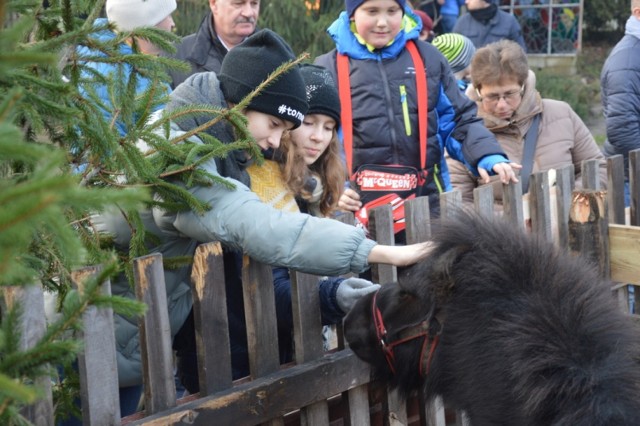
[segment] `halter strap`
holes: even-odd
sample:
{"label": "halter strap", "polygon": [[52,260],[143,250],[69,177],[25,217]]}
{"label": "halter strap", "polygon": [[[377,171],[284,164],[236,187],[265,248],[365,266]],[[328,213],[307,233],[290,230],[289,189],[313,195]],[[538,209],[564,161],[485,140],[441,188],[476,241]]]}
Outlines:
{"label": "halter strap", "polygon": [[377,300],[378,290],[373,294],[372,303],[372,312],[377,339],[380,344],[387,363],[394,375],[396,374],[394,348],[399,345],[418,338],[423,338],[420,357],[419,373],[422,378],[429,373],[431,363],[434,353],[439,341],[440,327],[434,335],[430,331],[432,321],[437,321],[434,315],[434,307],[431,309],[426,318],[417,324],[407,326],[398,333],[400,338],[392,342],[387,342],[387,332],[380,309],[377,306]]}

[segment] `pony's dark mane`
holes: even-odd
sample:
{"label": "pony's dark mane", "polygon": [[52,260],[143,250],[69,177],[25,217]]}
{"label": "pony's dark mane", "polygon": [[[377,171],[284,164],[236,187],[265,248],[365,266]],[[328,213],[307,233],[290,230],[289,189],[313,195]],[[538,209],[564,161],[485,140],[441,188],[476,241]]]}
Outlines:
{"label": "pony's dark mane", "polygon": [[[364,359],[371,362],[378,377],[398,386],[404,395],[423,385],[427,395],[441,394],[452,406],[469,411],[472,420],[484,419],[493,424],[532,424],[640,424],[640,368],[638,364],[638,330],[616,305],[608,282],[601,279],[594,268],[581,259],[500,220],[482,218],[465,212],[455,217],[441,222],[431,238],[436,246],[431,257],[407,271],[399,280],[399,286],[383,286],[378,296],[378,305],[389,320],[388,330],[417,319],[435,302],[445,319],[440,344],[434,356],[431,372],[427,378],[416,378],[419,361],[419,342],[411,342],[396,349],[396,374],[392,375],[384,360],[371,349]],[[359,315],[368,316],[371,310],[365,301],[356,305],[345,322],[345,334],[349,342],[358,341],[358,334],[349,328],[368,327],[355,319],[358,309],[365,310]]]}

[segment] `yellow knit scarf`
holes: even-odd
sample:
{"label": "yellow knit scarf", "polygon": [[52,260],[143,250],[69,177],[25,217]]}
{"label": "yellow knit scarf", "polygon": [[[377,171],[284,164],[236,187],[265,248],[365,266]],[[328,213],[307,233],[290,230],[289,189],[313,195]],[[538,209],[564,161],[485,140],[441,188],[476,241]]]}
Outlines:
{"label": "yellow knit scarf", "polygon": [[254,163],[246,169],[251,179],[251,188],[260,198],[265,203],[279,210],[291,212],[299,212],[298,206],[293,195],[286,186],[277,162],[269,160],[265,160],[262,166],[259,166]]}

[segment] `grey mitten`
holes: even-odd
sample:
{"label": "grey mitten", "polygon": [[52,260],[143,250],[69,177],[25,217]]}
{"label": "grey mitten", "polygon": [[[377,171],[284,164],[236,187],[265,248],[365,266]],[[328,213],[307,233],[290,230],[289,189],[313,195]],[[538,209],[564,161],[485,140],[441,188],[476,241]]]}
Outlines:
{"label": "grey mitten", "polygon": [[338,306],[344,313],[348,313],[355,303],[363,296],[376,291],[380,288],[380,284],[374,284],[367,280],[359,278],[348,278],[341,282],[338,287],[336,293],[336,298]]}

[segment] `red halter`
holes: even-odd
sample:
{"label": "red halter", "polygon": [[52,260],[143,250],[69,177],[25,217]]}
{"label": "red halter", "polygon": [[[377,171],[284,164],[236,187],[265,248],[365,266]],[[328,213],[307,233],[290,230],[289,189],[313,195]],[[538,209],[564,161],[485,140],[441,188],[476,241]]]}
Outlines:
{"label": "red halter", "polygon": [[[421,349],[419,370],[420,376],[426,376],[429,372],[430,367],[433,355],[439,341],[440,327],[436,333],[429,333],[431,321],[436,321],[433,311],[428,314],[426,319],[415,325],[408,326],[401,330],[399,339],[389,343],[386,341],[387,331],[384,325],[382,314],[377,305],[376,301],[378,292],[375,292],[372,301],[372,312],[377,338],[380,344],[386,360],[393,374],[396,374],[394,363],[395,363],[394,348],[401,344],[421,337],[424,338]],[[427,352],[428,347],[428,357],[424,358]]]}

